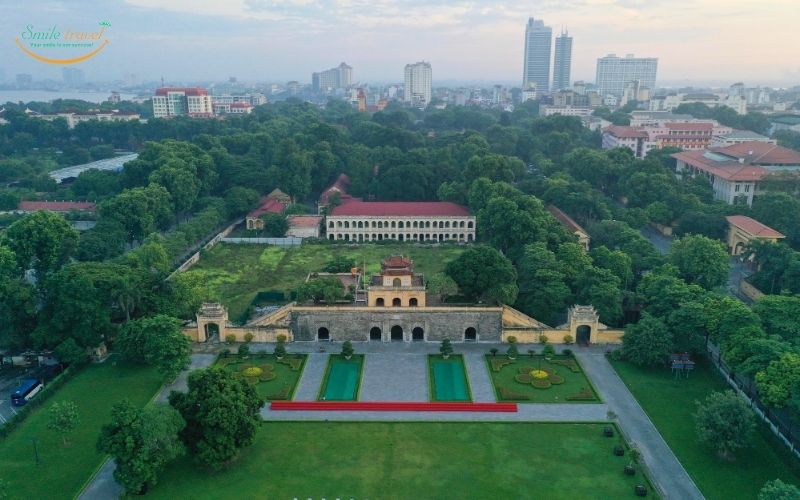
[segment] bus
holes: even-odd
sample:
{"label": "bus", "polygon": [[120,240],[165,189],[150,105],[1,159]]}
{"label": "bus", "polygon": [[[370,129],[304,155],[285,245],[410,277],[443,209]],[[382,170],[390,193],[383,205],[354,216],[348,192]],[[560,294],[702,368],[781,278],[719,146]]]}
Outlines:
{"label": "bus", "polygon": [[32,398],[42,390],[44,386],[40,380],[36,379],[24,379],[19,387],[11,394],[11,403],[15,406],[23,406]]}

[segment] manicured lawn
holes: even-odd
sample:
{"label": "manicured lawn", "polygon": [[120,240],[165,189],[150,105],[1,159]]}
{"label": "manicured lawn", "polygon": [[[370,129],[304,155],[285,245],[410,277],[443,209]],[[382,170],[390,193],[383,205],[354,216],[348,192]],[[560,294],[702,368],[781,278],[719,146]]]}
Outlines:
{"label": "manicured lawn", "polygon": [[[250,354],[245,360],[235,355],[219,359],[216,363],[228,370],[235,373],[254,385],[259,395],[265,400],[291,400],[305,364],[307,354],[289,354],[279,361],[273,354],[265,353]],[[249,368],[255,368],[257,373],[253,373],[253,376],[246,376],[245,370]]]}
{"label": "manicured lawn", "polygon": [[331,354],[329,358],[323,383],[319,393],[318,400],[333,401],[354,401],[358,399],[359,391],[364,359],[364,355],[360,354],[354,354],[349,360],[338,354]]}
{"label": "manicured lawn", "polygon": [[[602,437],[602,424],[496,423],[477,422],[445,423],[356,422],[348,423],[310,422],[267,422],[262,425],[254,445],[244,450],[238,460],[227,470],[214,474],[185,458],[170,466],[153,489],[148,492],[148,498],[180,499],[259,498],[290,499],[294,498],[469,499],[510,499],[531,498],[554,499],[634,499],[634,484],[647,481],[638,473],[631,477],[621,472],[629,458],[613,456],[612,447],[621,443],[618,437]],[[658,498],[652,489],[647,498]]]}
{"label": "manicured lawn", "polygon": [[428,355],[429,377],[431,387],[430,394],[431,401],[471,401],[471,395],[465,367],[462,355],[458,354],[451,354],[448,359],[444,359],[441,355]]}
{"label": "manicured lawn", "polygon": [[736,461],[728,462],[718,459],[712,449],[697,442],[693,417],[696,401],[704,399],[709,393],[730,388],[708,363],[700,362],[688,379],[674,379],[669,369],[640,369],[627,362],[612,362],[613,366],[647,413],[671,448],[706,497],[710,499],[754,498],[765,482],[777,478],[800,486],[800,463],[776,440],[765,426],[761,425],[755,437],[752,448],[738,452]]}
{"label": "manicured lawn", "polygon": [[267,290],[285,293],[288,301],[289,293],[301,285],[310,272],[321,271],[326,263],[335,256],[346,256],[355,260],[360,267],[365,263],[368,273],[377,273],[380,269],[381,261],[387,257],[401,254],[411,258],[415,263],[415,271],[428,275],[442,271],[447,262],[456,258],[464,251],[462,246],[431,246],[399,243],[390,245],[364,244],[356,246],[334,245],[303,245],[299,247],[285,248],[263,245],[235,244],[220,244],[204,254],[199,262],[180,277],[202,292],[204,296],[220,301],[228,307],[230,319],[234,321],[240,321],[258,292]]}
{"label": "manicured lawn", "polygon": [[[576,403],[601,402],[586,376],[575,358],[558,355],[552,357],[550,362],[540,355],[532,357],[520,354],[513,362],[506,356],[500,354],[496,356],[486,355],[487,364],[498,401],[512,401],[522,403]],[[551,375],[542,379],[541,388],[535,387],[528,376],[532,370],[541,370]]]}
{"label": "manicured lawn", "polygon": [[[31,415],[5,439],[0,439],[0,477],[7,482],[10,498],[30,499],[39,498],[73,498],[105,458],[97,452],[95,447],[101,426],[109,422],[111,406],[125,399],[138,406],[144,406],[153,396],[162,384],[162,378],[155,369],[116,362],[112,358],[102,364],[89,366],[69,381]],[[69,445],[63,446],[60,436],[47,429],[48,411],[52,404],[61,401],[72,401],[77,405],[80,421],[79,425],[69,437]],[[40,462],[36,466],[32,439],[36,439]]]}

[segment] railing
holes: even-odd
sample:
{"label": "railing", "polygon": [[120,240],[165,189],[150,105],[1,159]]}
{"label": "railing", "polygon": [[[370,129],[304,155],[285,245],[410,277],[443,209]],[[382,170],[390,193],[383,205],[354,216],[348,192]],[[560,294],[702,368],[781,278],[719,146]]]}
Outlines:
{"label": "railing", "polygon": [[717,346],[709,343],[708,354],[712,362],[735,391],[748,402],[755,413],[768,425],[771,430],[791,451],[795,455],[800,459],[800,424],[793,419],[789,411],[767,407],[758,396],[757,388],[752,378],[734,372],[721,358],[720,352]]}

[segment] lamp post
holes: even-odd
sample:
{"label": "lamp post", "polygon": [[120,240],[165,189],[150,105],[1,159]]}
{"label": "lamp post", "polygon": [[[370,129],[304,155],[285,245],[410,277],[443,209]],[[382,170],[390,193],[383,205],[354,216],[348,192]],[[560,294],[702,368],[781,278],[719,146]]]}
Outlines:
{"label": "lamp post", "polygon": [[40,461],[38,451],[37,441],[36,437],[31,439],[33,445],[35,456],[35,461],[36,465],[40,465]]}

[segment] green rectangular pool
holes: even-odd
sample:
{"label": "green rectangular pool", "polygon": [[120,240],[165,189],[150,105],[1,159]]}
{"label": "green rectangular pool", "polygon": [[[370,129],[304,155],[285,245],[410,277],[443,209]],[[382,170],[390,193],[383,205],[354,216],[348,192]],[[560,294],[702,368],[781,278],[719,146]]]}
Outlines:
{"label": "green rectangular pool", "polygon": [[327,374],[320,392],[319,400],[328,401],[353,401],[357,400],[363,362],[363,355],[355,355],[349,360],[344,359],[341,355],[330,355],[328,363]]}
{"label": "green rectangular pool", "polygon": [[430,355],[428,359],[430,370],[432,394],[430,398],[434,401],[470,401],[471,398],[467,380],[465,368],[462,356],[458,355],[452,355],[446,360],[438,355]]}

